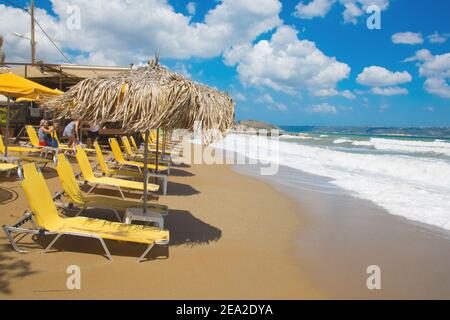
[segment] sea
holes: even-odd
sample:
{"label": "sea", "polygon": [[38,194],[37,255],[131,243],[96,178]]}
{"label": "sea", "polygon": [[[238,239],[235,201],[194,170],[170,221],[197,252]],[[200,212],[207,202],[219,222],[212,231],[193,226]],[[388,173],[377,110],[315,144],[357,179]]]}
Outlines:
{"label": "sea", "polygon": [[[346,192],[353,196],[370,201],[383,208],[389,213],[413,221],[444,229],[450,230],[450,139],[437,137],[374,135],[316,132],[301,132],[300,127],[283,127],[284,133],[278,138],[239,134],[230,134],[221,142],[217,143],[216,147],[228,150],[259,161],[276,162],[281,166],[292,168],[289,178],[290,183],[304,184],[304,173],[326,179],[318,179],[315,181],[325,181],[331,188],[324,186],[318,189],[324,192]],[[274,138],[277,148],[273,149]],[[243,144],[249,147],[242,148]]]}

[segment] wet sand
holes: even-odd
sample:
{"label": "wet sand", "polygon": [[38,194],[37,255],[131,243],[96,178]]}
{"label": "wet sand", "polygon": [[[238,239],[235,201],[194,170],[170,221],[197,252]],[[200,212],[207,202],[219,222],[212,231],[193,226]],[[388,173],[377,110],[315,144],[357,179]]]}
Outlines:
{"label": "wet sand", "polygon": [[[97,241],[69,237],[60,239],[54,246],[59,250],[44,254],[41,248],[51,241],[51,237],[37,237],[25,236],[20,245],[30,253],[22,254],[13,251],[2,231],[0,235],[0,299],[240,299],[308,299],[327,298],[326,294],[316,289],[298,267],[296,257],[291,253],[296,252],[296,237],[303,223],[297,207],[289,198],[274,190],[272,186],[252,178],[237,174],[228,166],[195,166],[172,169],[168,196],[160,196],[159,202],[168,205],[171,210],[165,224],[171,233],[171,244],[168,250],[154,250],[149,261],[137,264],[137,258],[145,248],[139,245],[107,241],[114,259],[111,263],[103,256],[101,246]],[[0,181],[0,224],[13,224],[27,207],[26,199],[15,176],[8,179],[1,176]],[[81,267],[81,290],[70,290],[66,289],[67,269],[71,264]],[[62,190],[54,169],[44,170],[51,192]],[[88,212],[84,215],[114,220],[114,216],[106,212]],[[108,194],[113,193],[99,190]]]}
{"label": "wet sand", "polygon": [[[390,214],[372,202],[353,197],[343,190],[330,184],[328,179],[311,175],[286,167],[282,167],[276,176],[261,178],[275,186],[277,190],[287,195],[302,208],[300,212],[303,223],[297,235],[295,256],[300,270],[321,292],[325,292],[329,298],[336,299],[450,299],[450,231],[418,223]],[[381,290],[368,290],[366,283],[368,277],[367,268],[372,265],[378,265],[381,270]],[[235,167],[238,172],[256,177],[259,171],[258,166]]]}

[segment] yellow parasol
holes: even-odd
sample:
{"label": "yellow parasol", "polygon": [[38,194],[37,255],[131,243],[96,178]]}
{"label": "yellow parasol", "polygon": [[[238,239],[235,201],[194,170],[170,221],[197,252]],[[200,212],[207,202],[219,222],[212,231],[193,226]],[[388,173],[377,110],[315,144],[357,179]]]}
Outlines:
{"label": "yellow parasol", "polygon": [[9,133],[10,108],[11,98],[15,98],[17,102],[22,101],[29,101],[44,102],[55,96],[62,94],[63,92],[59,90],[51,89],[42,85],[11,73],[4,74],[0,74],[0,94],[6,96],[8,99],[8,103],[5,140],[5,157],[7,157]]}

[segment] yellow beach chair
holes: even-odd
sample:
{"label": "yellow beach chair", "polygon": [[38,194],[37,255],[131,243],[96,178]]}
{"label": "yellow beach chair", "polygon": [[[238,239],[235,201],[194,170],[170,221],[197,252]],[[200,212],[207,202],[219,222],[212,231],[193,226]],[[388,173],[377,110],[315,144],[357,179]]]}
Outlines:
{"label": "yellow beach chair", "polygon": [[[26,152],[31,148],[13,147],[8,147],[8,153],[11,152],[13,153],[8,155],[18,159],[19,162],[23,161],[28,162],[35,162],[40,164],[44,163],[44,168],[49,162],[50,164],[51,160],[41,157],[23,155],[21,152]],[[0,134],[0,154],[4,155],[6,150],[5,151],[5,146],[3,142],[2,136]],[[17,152],[19,153],[14,153]]]}
{"label": "yellow beach chair", "polygon": [[[173,144],[170,142],[166,142],[164,145],[160,138],[159,144],[158,153],[162,155],[164,148],[165,150],[163,155],[168,156],[172,155],[172,150]],[[156,130],[154,131],[152,130],[149,137],[149,141],[148,145],[149,147],[149,151],[153,153],[156,153],[156,148],[157,142],[156,144],[157,139],[157,135]],[[145,141],[145,133],[141,133],[141,138],[142,136],[143,141]]]}
{"label": "yellow beach chair", "polygon": [[[121,189],[125,189],[143,192],[144,190],[144,186],[142,182],[140,182],[125,180],[108,177],[96,177],[93,171],[88,158],[81,146],[77,146],[76,149],[77,149],[76,158],[80,168],[82,174],[84,179],[87,184],[91,185],[91,188],[88,192],[88,194],[100,185],[114,187],[118,189],[123,199],[125,198]],[[159,187],[158,185],[148,184],[148,191],[153,192],[158,191]]]}
{"label": "yellow beach chair", "polygon": [[18,166],[14,164],[6,163],[0,163],[0,172],[6,172],[6,177],[9,177],[12,171],[18,168]]}
{"label": "yellow beach chair", "polygon": [[[8,148],[8,152],[18,153],[23,154],[38,153],[42,153],[42,150],[37,148],[26,147],[18,146],[10,146],[9,144]],[[1,134],[0,137],[3,150],[4,148],[5,150],[5,146],[3,142],[3,138]]]}
{"label": "yellow beach chair", "polygon": [[54,150],[54,148],[46,146],[47,147],[40,146],[38,134],[37,134],[35,129],[33,126],[29,125],[28,124],[25,128],[28,136],[30,145],[35,148],[41,149],[42,150],[46,150],[46,155]]}
{"label": "yellow beach chair", "polygon": [[[59,150],[66,151],[73,151],[73,148],[68,147],[68,145],[60,144],[60,143],[57,135],[55,131],[52,135],[54,139],[58,142],[58,148],[54,148],[47,146],[44,147],[39,145],[39,138],[37,133],[34,127],[30,125],[26,126],[26,132],[30,141],[30,143],[33,147],[42,149],[47,151],[47,153],[51,151]],[[95,150],[86,148],[82,148],[87,152],[95,152]]]}
{"label": "yellow beach chair", "polygon": [[[115,160],[119,165],[121,169],[123,166],[133,167],[137,169],[141,172],[144,167],[144,163],[136,161],[127,161],[124,156],[120,148],[118,141],[114,138],[110,138],[109,141]],[[166,166],[162,165],[158,166],[158,171],[161,172],[166,172],[170,173],[168,167]],[[149,164],[148,163],[147,168],[152,171],[156,171],[156,165],[154,164]]]}
{"label": "yellow beach chair", "polygon": [[[101,243],[108,259],[112,260],[112,257],[108,249],[104,240],[113,240],[144,244],[149,245],[139,259],[139,262],[143,260],[153,246],[158,245],[166,246],[169,242],[169,231],[155,228],[138,225],[127,225],[122,223],[110,222],[104,220],[85,218],[86,217],[63,218],[59,215],[47,185],[42,174],[36,168],[33,164],[26,164],[19,172],[22,181],[21,184],[27,198],[31,210],[27,212],[21,220],[15,225],[11,227],[2,226],[10,242],[14,249],[20,252],[26,252],[19,248],[12,234],[14,233],[23,234],[48,235],[55,235],[55,237],[44,251],[50,250],[57,240],[63,235],[98,239]],[[23,224],[30,222],[33,227],[24,229]]]}
{"label": "yellow beach chair", "polygon": [[129,139],[131,143],[132,148],[133,148],[135,153],[141,153],[140,149],[137,144],[133,136],[129,136]]}
{"label": "yellow beach chair", "polygon": [[[56,168],[59,179],[63,187],[64,192],[62,194],[58,194],[57,198],[63,195],[65,195],[73,206],[76,206],[79,210],[76,215],[77,216],[87,209],[90,208],[100,208],[113,211],[119,221],[121,220],[118,211],[124,211],[129,208],[140,208],[144,205],[142,201],[128,200],[124,200],[106,196],[96,195],[86,195],[81,191],[70,163],[64,155],[61,154],[55,157]],[[155,204],[147,204],[147,209],[151,212],[157,213],[163,216],[168,215],[168,207],[163,205]]]}
{"label": "yellow beach chair", "polygon": [[98,164],[103,174],[110,177],[115,176],[126,176],[130,178],[141,180],[143,180],[144,176],[142,172],[127,170],[113,169],[109,168],[105,159],[103,155],[103,152],[101,148],[98,143],[99,142],[94,142],[94,147],[95,147]]}
{"label": "yellow beach chair", "polygon": [[[110,169],[107,164],[102,151],[98,143],[99,142],[94,142],[94,145],[96,152],[98,163],[99,166],[104,175],[110,177],[127,177],[137,179],[142,181],[144,180],[144,176],[142,172],[129,170],[114,169]],[[166,175],[151,173],[149,171],[148,177],[150,178],[154,177],[162,181],[162,189],[164,195],[167,195],[168,176]]]}
{"label": "yellow beach chair", "polygon": [[[131,142],[130,143],[132,137],[122,136],[122,138],[121,138],[125,153],[128,155],[128,160],[143,162],[144,160],[144,155],[138,151],[136,153],[133,149]],[[159,157],[158,161],[160,162],[158,163],[168,167],[169,172],[170,170],[170,160],[166,158],[160,157]],[[153,154],[150,150],[149,155],[149,160],[155,162],[156,160],[156,152],[154,153]],[[133,140],[134,142],[134,137]]]}
{"label": "yellow beach chair", "polygon": [[6,163],[0,163],[0,172],[10,171],[18,168],[18,166],[14,164]]}
{"label": "yellow beach chair", "polygon": [[[52,137],[57,141],[59,149],[63,148],[67,150],[72,150],[72,148],[68,148],[70,147],[66,144],[64,144],[60,143],[60,141],[56,132],[53,132]],[[87,148],[86,145],[82,144],[80,145],[82,146],[84,151],[90,154],[95,152],[95,150],[90,148]]]}
{"label": "yellow beach chair", "polygon": [[[143,154],[142,154],[138,152],[134,152],[129,140],[127,136],[122,136],[121,139],[122,143],[125,153],[128,157],[128,159],[135,159],[140,162],[141,162],[143,158]],[[149,158],[152,158],[152,155],[149,154]]]}

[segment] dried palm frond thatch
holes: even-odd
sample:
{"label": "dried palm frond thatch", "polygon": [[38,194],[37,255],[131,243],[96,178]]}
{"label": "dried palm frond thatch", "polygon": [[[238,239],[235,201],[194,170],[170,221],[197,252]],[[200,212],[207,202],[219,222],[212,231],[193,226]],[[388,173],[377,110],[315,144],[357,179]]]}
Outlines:
{"label": "dried palm frond thatch", "polygon": [[45,104],[44,107],[58,112],[60,117],[75,116],[81,120],[100,123],[111,122],[121,122],[123,129],[129,132],[136,132],[154,128],[161,128],[166,130],[185,129],[191,130],[200,125],[203,131],[207,134],[204,138],[205,143],[210,143],[218,132],[222,134],[233,125],[234,117],[234,104],[229,95],[187,79],[181,75],[173,72],[164,67],[156,59],[150,61],[148,66],[110,76],[102,76],[87,79],[79,83],[64,94]]}

